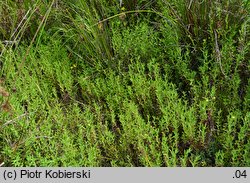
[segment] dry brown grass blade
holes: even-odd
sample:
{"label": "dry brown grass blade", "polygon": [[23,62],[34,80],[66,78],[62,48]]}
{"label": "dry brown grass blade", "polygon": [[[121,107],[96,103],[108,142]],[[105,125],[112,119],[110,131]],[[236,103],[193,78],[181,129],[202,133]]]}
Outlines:
{"label": "dry brown grass blade", "polygon": [[0,86],[0,95],[2,95],[4,97],[8,97],[9,95],[9,94],[4,88]]}
{"label": "dry brown grass blade", "polygon": [[3,124],[2,127],[6,126],[10,124],[14,123],[19,120],[28,115],[28,113],[25,113],[19,116],[14,119],[8,121]]}
{"label": "dry brown grass blade", "polygon": [[228,78],[225,73],[222,67],[221,58],[221,54],[218,44],[218,38],[216,30],[214,30],[215,42],[215,46],[216,60],[219,64],[220,68],[220,69],[222,73],[225,77],[226,78]]}

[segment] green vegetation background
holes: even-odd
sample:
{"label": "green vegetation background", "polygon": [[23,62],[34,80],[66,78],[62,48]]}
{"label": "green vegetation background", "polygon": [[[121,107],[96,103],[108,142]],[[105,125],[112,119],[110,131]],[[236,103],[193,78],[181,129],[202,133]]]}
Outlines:
{"label": "green vegetation background", "polygon": [[150,167],[171,166],[250,166],[250,79],[250,0],[244,0],[125,0],[121,3],[117,0],[1,0],[0,5],[0,154],[0,166],[145,166]]}

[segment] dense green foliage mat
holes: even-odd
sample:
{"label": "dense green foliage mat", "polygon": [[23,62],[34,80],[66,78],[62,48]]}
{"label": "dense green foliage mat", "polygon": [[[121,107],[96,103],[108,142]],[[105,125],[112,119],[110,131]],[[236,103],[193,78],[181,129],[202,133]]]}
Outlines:
{"label": "dense green foliage mat", "polygon": [[171,166],[250,166],[250,63],[250,0],[201,1],[185,0],[125,0],[121,2],[114,0],[55,0],[51,1],[35,0],[24,0],[20,1],[2,0],[0,6],[0,166],[145,166],[150,167]]}

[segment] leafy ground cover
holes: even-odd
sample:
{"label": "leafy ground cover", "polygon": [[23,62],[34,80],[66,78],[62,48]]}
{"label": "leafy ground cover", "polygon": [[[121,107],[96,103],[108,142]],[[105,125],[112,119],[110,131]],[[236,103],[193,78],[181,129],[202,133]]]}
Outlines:
{"label": "leafy ground cover", "polygon": [[56,1],[28,0],[16,1],[2,0],[0,4],[0,152],[0,166],[123,166],[127,167],[136,166],[158,167],[195,166],[250,166],[250,79],[250,40],[250,4],[249,0],[218,1],[168,0],[125,0],[121,2],[114,0],[67,0]]}

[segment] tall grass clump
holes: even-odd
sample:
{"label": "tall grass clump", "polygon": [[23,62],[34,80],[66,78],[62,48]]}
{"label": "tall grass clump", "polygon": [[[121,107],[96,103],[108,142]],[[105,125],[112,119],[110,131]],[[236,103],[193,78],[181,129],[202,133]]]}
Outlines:
{"label": "tall grass clump", "polygon": [[105,6],[107,3],[104,1],[68,1],[64,1],[67,7],[64,17],[68,20],[62,26],[58,27],[58,32],[63,35],[65,40],[65,44],[73,56],[77,56],[78,59],[87,61],[88,64],[93,66],[98,65],[99,61],[102,61],[103,66],[107,65],[107,60],[111,59],[113,55],[111,46],[110,33],[109,26],[107,22],[99,22],[104,19],[109,15]]}

